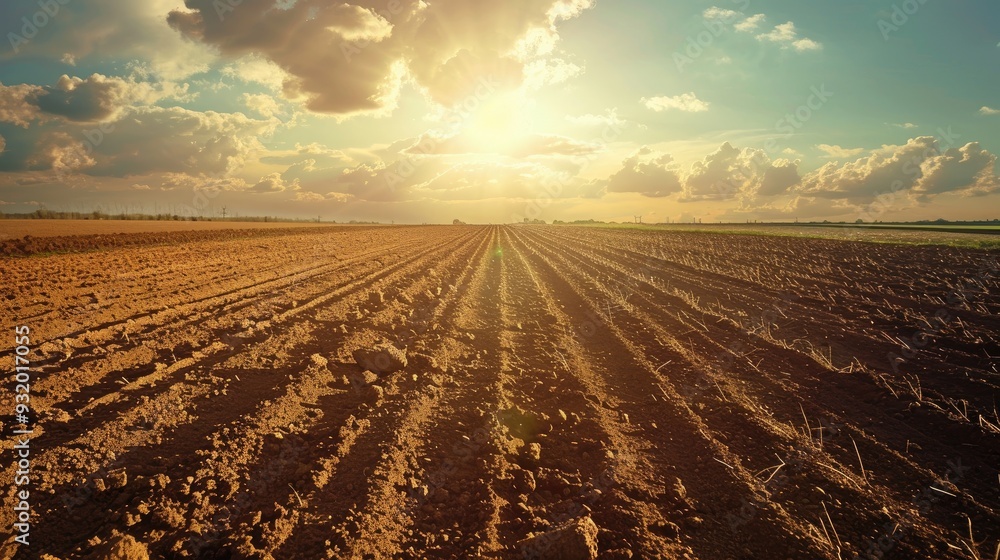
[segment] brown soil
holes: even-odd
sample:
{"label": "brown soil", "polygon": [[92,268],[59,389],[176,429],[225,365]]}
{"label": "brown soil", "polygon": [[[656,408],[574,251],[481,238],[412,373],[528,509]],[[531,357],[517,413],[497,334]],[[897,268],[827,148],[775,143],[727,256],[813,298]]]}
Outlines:
{"label": "brown soil", "polygon": [[165,233],[183,231],[252,230],[261,229],[289,229],[333,226],[338,227],[360,227],[337,224],[320,224],[308,222],[252,222],[206,221],[108,220],[71,220],[35,219],[0,219],[0,241],[19,239],[25,236],[38,237],[127,234],[144,233]]}
{"label": "brown soil", "polygon": [[[996,410],[1000,287],[996,253],[949,248],[862,244],[827,240],[567,228],[457,227],[327,228],[132,234],[99,250],[90,237],[65,238],[75,253],[1,259],[0,333],[24,324],[32,328],[31,546],[21,548],[6,538],[0,558],[540,558],[668,558],[737,559],[992,557],[1000,539],[1000,422]],[[9,532],[14,522],[15,468],[5,461],[0,528]],[[3,411],[3,456],[14,456],[14,416]],[[0,364],[13,372],[13,352],[5,349]],[[13,380],[2,387],[12,412]]]}

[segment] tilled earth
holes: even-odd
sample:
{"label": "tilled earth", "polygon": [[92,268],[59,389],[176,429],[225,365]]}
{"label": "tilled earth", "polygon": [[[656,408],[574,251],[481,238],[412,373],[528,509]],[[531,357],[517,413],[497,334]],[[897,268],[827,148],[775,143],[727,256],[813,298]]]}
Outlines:
{"label": "tilled earth", "polygon": [[[14,326],[31,328],[31,545],[14,543],[15,498],[14,375],[3,385],[3,505],[4,558],[497,558],[699,558],[703,559],[992,558],[1000,540],[1000,419],[997,414],[1000,290],[997,253],[950,248],[697,233],[667,233],[563,227],[454,227],[335,228],[121,235],[113,244],[78,236],[55,247],[72,253],[22,256],[53,247],[11,241],[2,260],[0,299],[5,371],[14,371]],[[388,359],[355,360],[388,343],[407,364],[397,372]]]}

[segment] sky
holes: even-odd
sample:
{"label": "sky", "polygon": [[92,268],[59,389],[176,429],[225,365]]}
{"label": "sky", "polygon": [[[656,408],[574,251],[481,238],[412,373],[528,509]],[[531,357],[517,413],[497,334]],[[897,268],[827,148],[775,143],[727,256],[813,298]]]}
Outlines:
{"label": "sky", "polygon": [[0,8],[0,212],[46,210],[163,213],[205,217],[253,215],[408,223],[510,223],[529,219],[667,222],[830,221],[982,220],[1000,218],[1000,5],[988,0],[840,0],[834,3],[781,0],[391,0],[11,0]]}

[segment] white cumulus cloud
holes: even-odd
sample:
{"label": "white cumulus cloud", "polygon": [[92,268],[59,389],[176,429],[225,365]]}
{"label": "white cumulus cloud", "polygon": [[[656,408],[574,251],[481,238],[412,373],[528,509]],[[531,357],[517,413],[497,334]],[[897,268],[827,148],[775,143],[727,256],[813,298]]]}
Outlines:
{"label": "white cumulus cloud", "polygon": [[975,142],[962,146],[944,149],[936,138],[929,136],[912,138],[903,146],[886,146],[856,160],[843,163],[830,162],[805,176],[797,191],[806,196],[848,200],[855,203],[866,202],[881,194],[892,192],[907,192],[924,199],[931,195],[953,192],[969,195],[990,193],[1000,189],[1000,181],[994,173],[996,156],[983,149]]}
{"label": "white cumulus cloud", "polygon": [[710,104],[697,98],[696,93],[691,92],[671,97],[665,96],[661,96],[649,98],[644,98],[640,101],[649,109],[657,112],[661,112],[669,110],[678,110],[686,112],[703,112],[708,111]]}
{"label": "white cumulus cloud", "polygon": [[776,43],[782,46],[782,48],[792,48],[797,51],[803,51],[818,50],[822,48],[821,44],[809,38],[800,37],[793,22],[790,21],[785,23],[777,25],[774,29],[767,33],[760,34],[756,36],[758,40]]}
{"label": "white cumulus cloud", "polygon": [[825,153],[827,157],[844,158],[855,156],[864,152],[865,148],[844,148],[838,145],[820,144],[815,147]]}

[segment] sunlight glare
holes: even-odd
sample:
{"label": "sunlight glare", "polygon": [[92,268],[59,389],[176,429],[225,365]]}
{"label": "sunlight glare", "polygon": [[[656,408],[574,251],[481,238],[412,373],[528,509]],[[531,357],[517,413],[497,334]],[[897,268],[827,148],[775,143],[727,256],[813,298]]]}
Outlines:
{"label": "sunlight glare", "polygon": [[462,135],[468,144],[468,148],[478,151],[505,154],[516,153],[520,147],[525,145],[531,130],[531,120],[529,114],[529,107],[520,92],[509,92],[492,96],[487,99],[470,114],[462,131]]}

